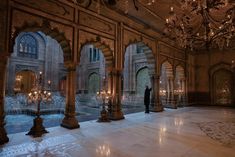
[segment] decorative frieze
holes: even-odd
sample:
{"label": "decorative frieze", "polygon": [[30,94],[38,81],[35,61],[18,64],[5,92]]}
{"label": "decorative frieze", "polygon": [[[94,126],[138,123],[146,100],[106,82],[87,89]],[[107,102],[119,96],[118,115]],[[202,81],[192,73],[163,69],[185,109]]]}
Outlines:
{"label": "decorative frieze", "polygon": [[39,10],[43,12],[45,12],[52,15],[61,17],[68,20],[73,21],[74,19],[74,8],[71,7],[58,1],[59,0],[39,0],[41,1],[35,0],[14,0],[16,1],[32,8]]}
{"label": "decorative frieze", "polygon": [[79,19],[80,26],[81,25],[86,26],[93,29],[109,34],[114,36],[115,34],[115,25],[108,22],[104,20],[94,16],[88,14],[84,12],[80,12]]}
{"label": "decorative frieze", "polygon": [[15,73],[19,72],[23,70],[28,70],[36,72],[39,71],[39,67],[37,66],[23,65],[16,65],[15,69]]}

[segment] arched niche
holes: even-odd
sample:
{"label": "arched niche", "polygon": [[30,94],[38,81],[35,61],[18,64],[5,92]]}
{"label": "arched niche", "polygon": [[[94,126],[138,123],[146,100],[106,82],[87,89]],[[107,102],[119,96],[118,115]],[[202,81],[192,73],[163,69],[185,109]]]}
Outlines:
{"label": "arched niche", "polygon": [[88,77],[88,93],[91,94],[95,94],[100,91],[100,82],[99,84],[100,80],[100,76],[96,73],[95,72],[91,73]]}
{"label": "arched niche", "polygon": [[144,94],[144,93],[146,86],[151,87],[151,82],[149,74],[149,70],[148,67],[144,67],[140,69],[139,69],[136,74],[136,87],[137,87],[136,91],[138,96],[142,96],[143,98]]}
{"label": "arched niche", "polygon": [[163,62],[161,66],[160,75],[161,73],[160,78],[160,95],[161,99],[165,101],[166,99],[170,99],[170,94],[172,91],[172,85],[170,81],[173,77],[173,68],[172,64],[168,61],[167,60]]}
{"label": "arched niche", "polygon": [[232,106],[233,106],[234,100],[235,91],[234,84],[235,84],[234,79],[234,72],[231,66],[231,64],[223,62],[219,62],[221,63],[216,64],[209,69],[209,74],[210,88],[211,104],[213,105]]}

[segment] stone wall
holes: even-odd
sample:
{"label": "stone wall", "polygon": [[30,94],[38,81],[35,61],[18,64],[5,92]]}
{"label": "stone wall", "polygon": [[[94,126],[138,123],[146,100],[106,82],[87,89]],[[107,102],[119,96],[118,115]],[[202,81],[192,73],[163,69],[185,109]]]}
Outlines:
{"label": "stone wall", "polygon": [[[226,49],[224,50],[214,50],[202,52],[199,54],[195,55],[195,60],[194,67],[195,73],[193,74],[191,73],[189,79],[189,88],[189,95],[190,101],[199,104],[215,105],[213,102],[213,96],[212,94],[214,89],[212,88],[213,86],[213,73],[217,71],[218,70],[226,70],[232,72],[234,76],[234,70],[232,67],[232,60],[235,60],[235,53],[234,49]],[[188,68],[193,68],[193,63],[191,60],[191,66]],[[193,87],[194,80],[195,78],[195,86]],[[194,70],[189,69],[189,73]],[[233,93],[234,95],[234,90]]]}

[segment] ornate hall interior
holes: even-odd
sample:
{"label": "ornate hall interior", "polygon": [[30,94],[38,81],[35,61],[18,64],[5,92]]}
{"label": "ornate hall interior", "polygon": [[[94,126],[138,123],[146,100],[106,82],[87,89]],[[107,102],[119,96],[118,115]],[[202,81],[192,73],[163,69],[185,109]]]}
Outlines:
{"label": "ornate hall interior", "polygon": [[[0,157],[79,157],[186,157],[235,157],[234,149],[235,145],[235,0],[39,0],[0,0],[0,7]],[[150,94],[148,99],[146,92],[149,86]],[[147,112],[149,106],[150,113]]]}

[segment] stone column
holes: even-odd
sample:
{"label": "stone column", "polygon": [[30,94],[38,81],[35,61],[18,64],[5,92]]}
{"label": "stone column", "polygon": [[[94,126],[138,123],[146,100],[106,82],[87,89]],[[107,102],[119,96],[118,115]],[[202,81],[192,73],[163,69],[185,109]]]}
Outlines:
{"label": "stone column", "polygon": [[78,128],[80,127],[78,123],[78,121],[75,116],[75,106],[76,88],[76,65],[70,65],[67,70],[68,70],[66,82],[66,101],[65,116],[63,120],[62,121],[61,126],[67,128],[71,129]]}
{"label": "stone column", "polygon": [[170,78],[167,78],[167,90],[166,101],[166,105],[169,106],[170,102],[171,89],[170,86],[171,88],[170,83]]}
{"label": "stone column", "polygon": [[150,111],[155,112],[159,112],[163,111],[163,107],[161,102],[159,93],[160,91],[160,76],[156,76],[154,74],[151,78],[152,87],[152,91],[151,106]]}
{"label": "stone column", "polygon": [[186,105],[186,100],[187,102],[186,97],[186,88],[185,83],[186,85],[186,79],[185,78],[181,80],[181,84],[182,82],[181,86],[181,90],[183,90],[183,92],[181,96],[181,105],[184,106]]}
{"label": "stone column", "polygon": [[155,91],[156,93],[155,87],[156,89],[155,80],[155,76],[154,75],[150,75],[151,89],[152,87],[151,95],[150,106],[153,107],[155,103],[156,98],[155,97]]}
{"label": "stone column", "polygon": [[174,91],[175,87],[174,86],[174,77],[170,79],[171,92],[170,99],[172,108],[176,109],[177,108],[176,99]]}
{"label": "stone column", "polygon": [[112,104],[112,112],[110,116],[110,119],[113,120],[119,120],[124,119],[124,117],[121,106],[121,74],[122,74],[120,70],[112,69],[112,71],[110,71],[109,75],[112,79],[112,93],[113,97]]}
{"label": "stone column", "polygon": [[9,137],[8,139],[7,134],[5,128],[4,129],[5,122],[4,117],[5,119],[4,106],[5,91],[6,77],[6,69],[7,59],[5,56],[4,59],[0,61],[0,144],[3,144],[8,142],[9,141]]}

